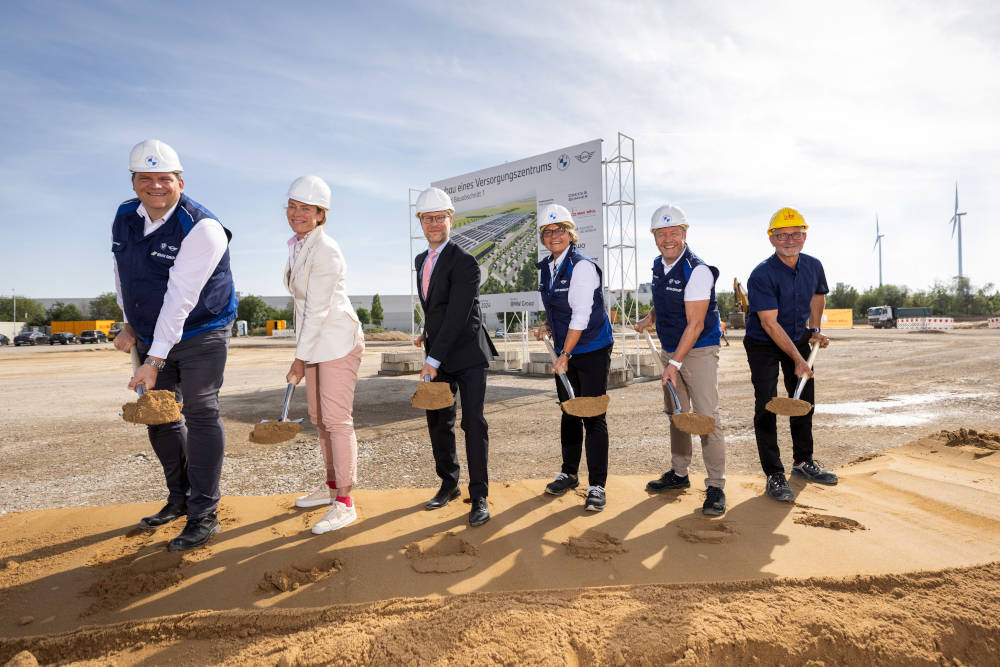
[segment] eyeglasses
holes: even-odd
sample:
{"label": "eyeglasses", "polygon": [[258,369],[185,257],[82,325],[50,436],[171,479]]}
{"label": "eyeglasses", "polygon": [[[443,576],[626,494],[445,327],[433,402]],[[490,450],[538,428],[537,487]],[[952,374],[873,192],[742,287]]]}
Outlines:
{"label": "eyeglasses", "polygon": [[427,224],[439,224],[443,223],[450,217],[449,214],[442,214],[433,216],[424,214],[426,215],[421,216],[421,222]]}
{"label": "eyeglasses", "polygon": [[546,239],[555,234],[563,235],[568,233],[568,229],[560,227],[555,229],[547,229],[542,231],[541,236],[542,239]]}
{"label": "eyeglasses", "polygon": [[798,231],[800,232],[786,233],[773,233],[772,236],[777,240],[781,242],[788,240],[793,240],[798,241],[805,237],[805,232]]}

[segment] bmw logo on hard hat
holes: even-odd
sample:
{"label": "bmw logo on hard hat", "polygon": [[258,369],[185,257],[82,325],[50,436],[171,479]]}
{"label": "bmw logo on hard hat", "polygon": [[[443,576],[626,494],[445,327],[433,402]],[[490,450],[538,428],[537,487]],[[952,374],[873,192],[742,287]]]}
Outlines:
{"label": "bmw logo on hard hat", "polygon": [[557,217],[555,213],[553,212],[549,214],[548,218],[554,222],[555,222]]}
{"label": "bmw logo on hard hat", "polygon": [[664,215],[663,218],[663,222],[670,222],[671,220],[671,219],[669,215]]}
{"label": "bmw logo on hard hat", "polygon": [[145,159],[145,163],[147,167],[157,167],[158,163],[157,159],[153,156],[147,156]]}
{"label": "bmw logo on hard hat", "polygon": [[569,154],[564,153],[559,156],[557,161],[557,165],[560,170],[564,170],[567,169],[570,163],[569,158]]}

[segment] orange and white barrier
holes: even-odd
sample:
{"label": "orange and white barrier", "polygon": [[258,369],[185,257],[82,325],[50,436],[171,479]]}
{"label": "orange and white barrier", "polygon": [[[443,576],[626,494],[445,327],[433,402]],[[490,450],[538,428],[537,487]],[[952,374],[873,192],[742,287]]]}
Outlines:
{"label": "orange and white barrier", "polygon": [[949,317],[948,318],[940,317],[931,317],[929,318],[923,318],[926,320],[924,328],[934,330],[948,330],[954,328],[954,319]]}
{"label": "orange and white barrier", "polygon": [[988,328],[1000,328],[1000,317],[994,317],[988,319]]}

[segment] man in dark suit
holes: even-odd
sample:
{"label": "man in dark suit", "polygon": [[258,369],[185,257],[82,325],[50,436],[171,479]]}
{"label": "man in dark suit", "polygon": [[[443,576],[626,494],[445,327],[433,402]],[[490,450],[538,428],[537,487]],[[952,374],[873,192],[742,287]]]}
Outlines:
{"label": "man in dark suit", "polygon": [[[429,247],[415,258],[420,301],[424,312],[424,331],[414,342],[417,346],[423,344],[427,357],[420,376],[448,383],[452,392],[458,391],[462,408],[461,428],[464,432],[470,481],[469,490],[472,501],[469,522],[474,527],[489,521],[487,460],[488,456],[488,426],[483,414],[488,363],[497,353],[483,326],[478,298],[481,273],[475,258],[449,239],[454,208],[448,194],[437,188],[430,188],[419,195],[416,206],[417,215]],[[426,505],[427,510],[439,509],[459,496],[459,466],[457,458],[455,432],[456,409],[454,405],[448,408],[426,411],[427,421],[438,476],[442,479],[440,490]]]}

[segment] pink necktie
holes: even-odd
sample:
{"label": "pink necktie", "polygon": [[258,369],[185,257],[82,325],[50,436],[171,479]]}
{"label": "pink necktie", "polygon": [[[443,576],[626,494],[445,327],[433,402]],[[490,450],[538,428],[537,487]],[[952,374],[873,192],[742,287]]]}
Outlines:
{"label": "pink necktie", "polygon": [[429,282],[434,263],[439,252],[432,250],[430,250],[423,266],[422,280],[421,282],[422,292],[425,298],[427,297]]}

